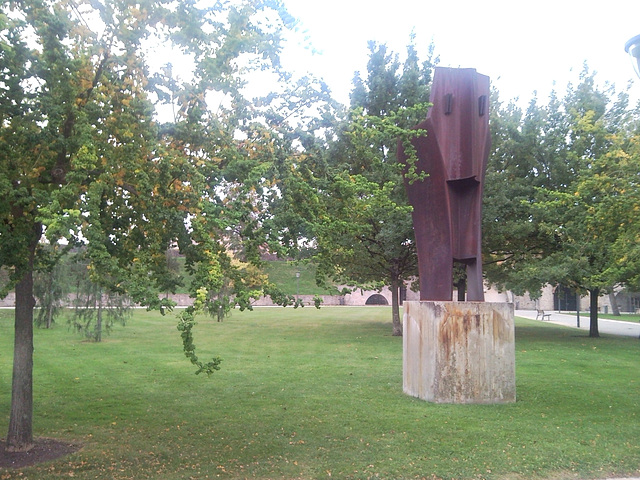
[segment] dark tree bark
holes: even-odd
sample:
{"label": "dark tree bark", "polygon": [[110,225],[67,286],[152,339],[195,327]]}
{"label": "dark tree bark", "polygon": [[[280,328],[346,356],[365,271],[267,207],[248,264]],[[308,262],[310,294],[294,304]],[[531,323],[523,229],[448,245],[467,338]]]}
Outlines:
{"label": "dark tree bark", "polygon": [[41,227],[36,224],[34,231],[34,237],[29,247],[29,257],[25,275],[15,287],[15,328],[11,407],[7,440],[7,451],[22,452],[30,450],[33,446],[32,422],[33,412],[33,313],[35,302],[33,295],[33,269],[35,253],[41,233]]}
{"label": "dark tree bark", "polygon": [[48,295],[50,299],[45,308],[47,309],[46,324],[46,329],[50,329],[52,324],[53,318],[53,314],[54,306],[53,302],[55,301],[53,297],[53,281],[54,277],[53,272],[48,276],[47,283]]}
{"label": "dark tree bark", "polygon": [[399,304],[399,296],[400,282],[394,278],[391,283],[392,304],[392,308],[393,336],[403,336],[403,329],[402,322],[400,317]]}
{"label": "dark tree bark", "polygon": [[598,322],[598,299],[600,291],[599,288],[589,289],[590,299],[590,328],[589,337],[593,337],[595,338],[599,337]]}

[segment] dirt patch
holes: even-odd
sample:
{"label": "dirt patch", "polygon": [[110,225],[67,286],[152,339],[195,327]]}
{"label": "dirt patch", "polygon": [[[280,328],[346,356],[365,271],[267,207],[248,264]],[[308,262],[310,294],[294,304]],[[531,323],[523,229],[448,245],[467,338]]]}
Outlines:
{"label": "dirt patch", "polygon": [[52,461],[80,450],[81,446],[79,445],[47,438],[38,438],[34,440],[34,447],[30,450],[26,452],[8,452],[4,441],[0,442],[0,468],[21,468],[36,465],[45,462]]}

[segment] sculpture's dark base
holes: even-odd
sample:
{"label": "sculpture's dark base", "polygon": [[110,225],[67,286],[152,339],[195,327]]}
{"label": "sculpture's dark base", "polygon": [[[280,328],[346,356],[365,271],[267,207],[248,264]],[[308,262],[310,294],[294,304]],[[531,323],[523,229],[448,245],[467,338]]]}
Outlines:
{"label": "sculpture's dark base", "polygon": [[516,402],[515,378],[515,350],[513,305],[503,303],[421,301],[404,302],[403,335],[403,388],[405,393],[434,403],[487,404]]}

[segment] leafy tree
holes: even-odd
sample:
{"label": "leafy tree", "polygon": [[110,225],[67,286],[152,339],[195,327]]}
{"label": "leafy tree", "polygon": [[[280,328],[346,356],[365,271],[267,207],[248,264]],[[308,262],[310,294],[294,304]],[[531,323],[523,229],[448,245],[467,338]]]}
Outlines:
{"label": "leafy tree", "polygon": [[316,257],[319,264],[318,273],[337,283],[377,289],[389,284],[392,295],[392,322],[394,335],[402,335],[402,324],[399,312],[399,291],[403,283],[416,275],[417,265],[415,246],[412,235],[411,207],[405,204],[397,203],[392,198],[400,196],[396,189],[403,188],[391,180],[382,185],[370,181],[360,175],[333,176],[331,193],[341,195],[333,200],[328,198],[318,219],[320,223],[316,230],[319,247]]}
{"label": "leafy tree", "polygon": [[69,321],[75,331],[84,335],[89,339],[101,343],[103,332],[109,332],[115,323],[125,324],[132,314],[130,301],[125,295],[104,289],[101,285],[91,281],[89,270],[89,264],[84,257],[84,252],[77,252],[68,267],[70,275],[74,282],[74,293],[72,303],[74,308]]}
{"label": "leafy tree", "polygon": [[51,255],[52,259],[48,269],[44,269],[34,274],[34,295],[38,309],[37,314],[34,320],[37,327],[51,328],[56,319],[63,310],[68,298],[67,298],[69,286],[67,279],[67,265],[62,261],[56,261],[57,257],[67,250],[57,248],[57,245],[43,251],[45,255]]}
{"label": "leafy tree", "polygon": [[366,81],[356,74],[351,99],[351,110],[346,119],[335,127],[335,140],[330,141],[322,164],[300,169],[305,182],[301,186],[304,196],[316,202],[312,210],[309,201],[304,204],[306,218],[311,218],[313,237],[317,243],[318,277],[357,287],[381,288],[384,284],[390,286],[392,294],[392,322],[394,335],[402,335],[402,325],[399,312],[399,290],[403,283],[417,274],[417,262],[411,217],[403,182],[402,166],[397,163],[396,152],[398,137],[406,142],[420,132],[412,129],[426,114],[430,77],[433,64],[433,51],[426,62],[420,63],[412,38],[404,63],[399,62],[397,55],[388,52],[386,46],[369,42],[370,54]]}
{"label": "leafy tree", "polygon": [[[598,299],[601,294],[611,291],[614,285],[633,281],[631,270],[619,267],[633,248],[626,240],[633,228],[623,221],[620,209],[637,207],[637,199],[626,190],[637,182],[637,164],[626,151],[634,143],[626,132],[630,119],[626,95],[622,94],[616,101],[612,100],[613,88],[602,90],[596,86],[594,75],[585,69],[577,87],[571,87],[561,103],[553,94],[547,107],[540,107],[533,101],[524,117],[512,106],[501,112],[498,108],[497,139],[489,170],[488,190],[485,199],[485,229],[488,254],[494,263],[488,270],[489,278],[520,293],[526,290],[535,293],[546,283],[567,285],[577,291],[588,291],[590,296],[590,336],[598,337]],[[628,262],[633,269],[637,262]]]}
{"label": "leafy tree", "polygon": [[504,106],[500,101],[498,94],[495,90],[492,94],[491,112],[492,151],[486,171],[483,204],[483,267],[489,280],[500,288],[511,289],[518,295],[529,291],[533,297],[548,280],[547,274],[537,267],[537,261],[547,253],[555,250],[558,244],[556,237],[542,228],[531,210],[539,188],[562,189],[567,180],[559,172],[566,171],[564,138],[557,146],[552,140],[567,135],[564,117],[554,121],[549,117],[557,114],[558,103],[553,95],[547,107],[539,105],[536,98],[532,99],[526,111],[522,111],[513,100]]}
{"label": "leafy tree", "polygon": [[[243,95],[245,73],[277,65],[280,32],[291,21],[277,0],[220,2],[204,9],[193,2],[88,0],[82,1],[3,1],[0,19],[0,199],[0,265],[10,275],[0,294],[15,288],[16,300],[12,399],[7,442],[9,450],[26,450],[32,445],[33,273],[45,268],[43,235],[51,246],[63,238],[71,245],[86,244],[91,281],[105,290],[129,295],[133,302],[163,309],[170,304],[157,293],[172,290],[181,279],[167,267],[165,251],[177,243],[193,275],[192,294],[202,288],[216,290],[221,286],[226,271],[235,271],[227,253],[227,231],[239,215],[250,219],[256,203],[241,200],[243,191],[262,192],[260,153],[273,145],[267,134],[246,120],[251,111]],[[194,65],[193,74],[179,80],[152,68],[149,49],[154,45],[174,46],[173,55],[186,57]],[[158,124],[153,104],[170,106],[176,114],[169,124]],[[250,257],[256,250],[248,228],[243,237]],[[241,190],[232,205],[226,203],[233,188]]]}
{"label": "leafy tree", "polygon": [[249,263],[240,261],[230,255],[232,264],[224,278],[219,290],[209,292],[209,300],[206,305],[210,315],[215,318],[220,322],[226,317],[228,317],[237,303],[243,307],[250,308],[250,304],[251,300],[262,296],[269,287],[268,276],[256,265]]}
{"label": "leafy tree", "polygon": [[[592,207],[592,220],[593,228],[611,229],[617,232],[611,248],[613,260],[605,274],[613,277],[633,291],[640,291],[640,225],[637,220],[637,216],[640,211],[640,130],[638,130],[638,112],[635,111],[635,127],[625,135],[618,135],[615,141],[615,147],[601,157],[595,167],[598,173],[591,178],[586,178],[580,191],[602,199],[599,203]],[[592,188],[596,192],[589,192]]]}

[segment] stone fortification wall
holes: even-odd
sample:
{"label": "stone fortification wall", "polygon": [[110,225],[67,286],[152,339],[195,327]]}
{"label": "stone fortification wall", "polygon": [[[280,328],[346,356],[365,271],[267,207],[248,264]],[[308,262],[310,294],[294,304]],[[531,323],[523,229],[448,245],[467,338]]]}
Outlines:
{"label": "stone fortification wall", "polygon": [[[542,291],[540,298],[534,300],[527,294],[518,297],[511,292],[502,292],[489,288],[485,288],[485,301],[490,302],[500,302],[513,303],[516,310],[534,310],[538,308],[548,311],[554,311],[554,287],[546,286]],[[379,291],[369,291],[357,289],[347,295],[321,295],[323,306],[362,306],[371,303],[372,297],[377,296],[383,297],[387,304],[391,306],[391,291],[386,287]],[[188,294],[174,294],[168,296],[176,302],[178,307],[184,307],[192,304],[192,300]],[[15,306],[15,293],[11,291],[6,297],[0,300],[0,308],[11,308]],[[604,295],[600,298],[599,305],[601,312],[612,311],[609,295]],[[406,301],[419,301],[419,293],[407,288],[406,295]],[[255,306],[272,306],[273,302],[268,298],[263,297],[254,303]],[[314,295],[299,295],[300,299],[307,305],[314,305]],[[587,311],[589,307],[589,299],[587,295],[581,298],[581,310]],[[457,298],[457,294],[454,290],[453,298]]]}

